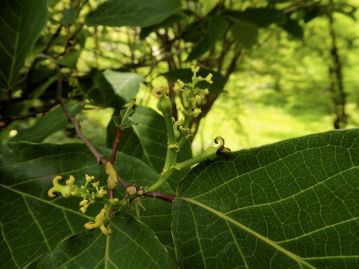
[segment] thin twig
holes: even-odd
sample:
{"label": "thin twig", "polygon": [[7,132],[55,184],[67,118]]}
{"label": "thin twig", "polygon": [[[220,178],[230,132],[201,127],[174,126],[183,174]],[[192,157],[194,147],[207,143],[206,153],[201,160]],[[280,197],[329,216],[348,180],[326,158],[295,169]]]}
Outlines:
{"label": "thin twig", "polygon": [[79,123],[75,117],[71,115],[69,111],[61,98],[60,99],[59,101],[65,114],[74,127],[77,135],[84,143],[94,156],[99,164],[105,165],[108,161],[95,147],[85,136],[82,132],[81,128]]}

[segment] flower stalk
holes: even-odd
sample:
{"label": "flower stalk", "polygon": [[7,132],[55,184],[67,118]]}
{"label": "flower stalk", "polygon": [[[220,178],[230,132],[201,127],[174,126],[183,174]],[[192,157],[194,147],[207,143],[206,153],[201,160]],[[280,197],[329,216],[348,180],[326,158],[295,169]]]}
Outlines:
{"label": "flower stalk", "polygon": [[162,186],[171,176],[174,171],[184,169],[205,160],[215,158],[217,153],[221,151],[224,147],[224,142],[223,138],[217,137],[214,144],[198,156],[190,159],[183,162],[177,163],[177,155],[181,148],[190,137],[193,136],[192,125],[193,119],[197,117],[201,112],[199,105],[203,100],[205,95],[208,94],[208,89],[203,90],[196,87],[199,82],[205,81],[210,84],[213,83],[212,79],[213,75],[211,73],[204,77],[198,76],[199,67],[193,66],[191,69],[193,74],[191,83],[185,83],[178,79],[174,86],[175,92],[181,101],[180,108],[181,106],[182,117],[175,122],[172,117],[172,104],[170,99],[168,96],[168,86],[163,86],[152,91],[153,95],[158,98],[157,108],[162,112],[167,130],[167,152],[164,166],[159,178],[152,185],[145,189],[146,192],[153,192]]}

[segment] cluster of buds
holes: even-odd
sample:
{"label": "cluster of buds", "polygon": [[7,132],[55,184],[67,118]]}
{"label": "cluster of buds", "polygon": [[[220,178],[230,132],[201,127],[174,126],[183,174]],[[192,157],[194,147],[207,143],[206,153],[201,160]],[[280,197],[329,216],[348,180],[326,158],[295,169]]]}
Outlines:
{"label": "cluster of buds", "polygon": [[197,84],[203,81],[207,82],[208,84],[212,84],[213,74],[209,73],[205,78],[196,74],[199,72],[199,67],[195,66],[191,66],[191,70],[193,74],[192,78],[192,82],[186,83],[179,79],[175,82],[174,86],[174,90],[181,100],[180,109],[178,109],[182,112],[184,119],[180,119],[174,123],[175,128],[178,128],[185,138],[188,138],[193,135],[190,125],[191,119],[199,116],[201,112],[200,106],[205,103],[205,96],[209,93],[208,89],[201,89],[197,87]]}
{"label": "cluster of buds", "polygon": [[65,198],[74,197],[81,197],[82,199],[79,204],[80,209],[79,209],[82,213],[86,213],[87,209],[91,204],[95,203],[96,199],[102,199],[108,193],[104,188],[99,186],[99,181],[94,181],[94,176],[85,175],[85,184],[80,186],[76,186],[74,176],[69,176],[65,183],[66,184],[61,184],[62,176],[56,176],[53,180],[53,185],[48,191],[48,196],[52,198],[56,196],[56,192]]}
{"label": "cluster of buds", "polygon": [[[191,83],[186,83],[179,79],[175,82],[173,88],[174,92],[180,101],[178,105],[179,110],[182,114],[182,118],[180,118],[176,121],[172,118],[172,122],[176,138],[178,138],[182,135],[184,138],[188,138],[193,135],[190,124],[191,124],[192,119],[198,117],[202,111],[200,107],[204,104],[206,99],[205,96],[209,93],[208,89],[199,89],[197,84],[204,81],[210,84],[214,83],[212,82],[213,74],[209,73],[206,77],[204,77],[197,75],[200,68],[197,66],[192,66],[191,70],[193,74]],[[163,114],[172,112],[172,105],[171,101],[169,97],[169,88],[166,84],[157,89],[152,89],[152,95],[159,99],[157,107]],[[174,147],[177,145],[169,145]]]}

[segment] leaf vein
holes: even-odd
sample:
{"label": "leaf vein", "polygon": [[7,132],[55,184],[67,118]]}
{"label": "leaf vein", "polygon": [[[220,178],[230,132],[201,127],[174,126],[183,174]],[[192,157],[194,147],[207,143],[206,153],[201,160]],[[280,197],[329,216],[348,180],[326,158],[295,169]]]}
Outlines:
{"label": "leaf vein", "polygon": [[241,223],[237,221],[223,213],[214,209],[191,198],[185,197],[179,197],[179,199],[181,199],[187,202],[195,205],[210,212],[218,217],[228,221],[236,226],[242,230],[248,233],[257,238],[261,241],[267,244],[278,251],[282,252],[285,255],[289,257],[300,265],[304,265],[308,267],[308,268],[315,269],[315,267],[306,261],[301,257],[279,245],[275,242],[269,239]]}
{"label": "leaf vein", "polygon": [[3,225],[0,221],[0,228],[3,239],[5,243],[8,248],[12,259],[17,268],[21,268],[17,262],[14,256],[10,245],[6,238],[6,236],[3,229]]}
{"label": "leaf vein", "polygon": [[36,218],[29,205],[25,197],[23,196],[24,203],[29,213],[33,219],[34,222],[38,228],[40,232],[49,251],[51,251],[51,248],[46,236],[43,229],[42,228],[40,224]]}

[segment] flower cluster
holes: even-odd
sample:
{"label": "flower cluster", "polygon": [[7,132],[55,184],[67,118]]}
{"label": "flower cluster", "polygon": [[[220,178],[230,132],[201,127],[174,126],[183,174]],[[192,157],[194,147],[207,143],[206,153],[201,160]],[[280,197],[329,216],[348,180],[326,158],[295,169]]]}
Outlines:
{"label": "flower cluster", "polygon": [[198,76],[197,74],[199,71],[199,67],[195,66],[191,66],[191,70],[193,74],[191,83],[186,83],[179,79],[175,82],[174,86],[174,90],[176,94],[180,99],[180,103],[178,106],[183,116],[178,121],[174,122],[175,129],[178,129],[185,138],[188,138],[193,135],[190,124],[193,118],[198,117],[202,112],[200,107],[205,103],[205,96],[209,93],[208,89],[201,89],[197,87],[197,84],[203,81],[212,84],[213,74],[209,73],[206,77]]}
{"label": "flower cluster", "polygon": [[[174,133],[177,139],[182,135],[182,137],[187,138],[191,137],[193,133],[191,126],[192,119],[198,117],[201,112],[200,106],[204,105],[206,99],[205,96],[209,93],[208,89],[202,89],[198,88],[198,83],[204,81],[211,85],[212,83],[213,74],[211,72],[205,77],[197,75],[200,69],[198,66],[192,66],[191,70],[193,74],[191,83],[186,83],[179,79],[174,84],[173,90],[176,96],[179,101],[177,105],[179,111],[181,112],[182,116],[176,121],[172,118],[173,129],[174,127]],[[172,112],[172,103],[169,97],[169,88],[166,84],[157,89],[152,89],[152,95],[159,99],[157,107],[163,114]],[[174,144],[169,145],[176,150],[178,150],[178,146]]]}
{"label": "flower cluster", "polygon": [[94,181],[94,176],[85,175],[85,184],[80,186],[75,185],[75,177],[71,175],[66,181],[65,184],[61,184],[62,176],[56,176],[53,180],[53,187],[48,190],[48,197],[56,197],[55,193],[61,194],[62,197],[67,198],[72,197],[70,196],[77,197],[81,197],[82,199],[79,204],[80,209],[79,209],[82,213],[86,213],[88,207],[92,204],[96,202],[96,199],[102,199],[108,193],[104,188],[99,186],[99,181]]}

